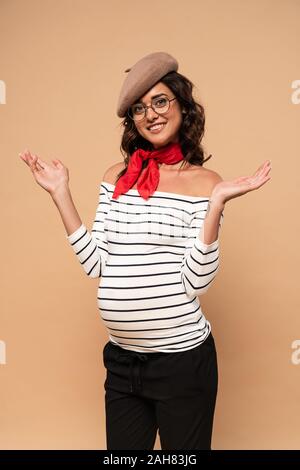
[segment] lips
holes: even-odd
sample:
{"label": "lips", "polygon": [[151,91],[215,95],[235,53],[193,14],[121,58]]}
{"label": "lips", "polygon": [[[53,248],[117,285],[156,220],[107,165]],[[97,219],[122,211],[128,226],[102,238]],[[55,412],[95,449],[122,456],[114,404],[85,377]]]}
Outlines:
{"label": "lips", "polygon": [[153,125],[148,127],[147,129],[151,132],[158,132],[160,131],[165,127],[166,123],[157,123]]}

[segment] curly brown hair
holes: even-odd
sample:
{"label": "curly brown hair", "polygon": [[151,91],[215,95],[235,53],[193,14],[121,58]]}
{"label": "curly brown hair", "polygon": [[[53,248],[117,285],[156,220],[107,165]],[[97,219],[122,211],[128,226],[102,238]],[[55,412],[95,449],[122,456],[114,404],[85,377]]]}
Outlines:
{"label": "curly brown hair", "polygon": [[[192,165],[201,166],[213,156],[209,155],[205,160],[203,147],[201,144],[205,128],[205,114],[203,106],[195,100],[192,94],[194,85],[186,76],[174,71],[168,73],[159,80],[171,90],[176,97],[183,112],[183,118],[181,126],[178,133],[179,141],[184,158],[181,165],[185,165],[187,161]],[[124,158],[125,168],[116,176],[116,183],[122,175],[126,173],[130,157],[134,151],[140,148],[147,150],[154,150],[152,143],[142,137],[137,130],[133,120],[129,118],[127,109],[127,114],[119,126],[124,126],[124,130],[120,146],[120,150]],[[147,166],[149,160],[143,160],[142,169]]]}

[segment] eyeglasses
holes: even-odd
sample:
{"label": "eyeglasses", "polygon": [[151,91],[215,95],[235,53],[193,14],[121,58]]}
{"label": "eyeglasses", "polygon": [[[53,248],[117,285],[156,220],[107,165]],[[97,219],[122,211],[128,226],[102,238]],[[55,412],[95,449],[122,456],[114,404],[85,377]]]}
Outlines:
{"label": "eyeglasses", "polygon": [[168,111],[170,106],[170,102],[176,99],[176,97],[170,99],[165,96],[161,96],[152,100],[152,104],[149,106],[144,105],[143,103],[139,103],[132,105],[129,109],[127,114],[132,120],[136,121],[140,121],[144,119],[146,115],[147,109],[151,107],[155,113],[159,114],[163,114]]}

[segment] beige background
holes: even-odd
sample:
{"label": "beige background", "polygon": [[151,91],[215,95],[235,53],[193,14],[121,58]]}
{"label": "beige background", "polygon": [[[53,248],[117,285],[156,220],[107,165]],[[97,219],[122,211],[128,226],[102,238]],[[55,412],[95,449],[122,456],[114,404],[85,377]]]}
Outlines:
{"label": "beige background", "polygon": [[[6,83],[6,104],[0,105],[1,205],[1,305],[0,338],[6,345],[6,364],[0,365],[0,445],[2,449],[106,449],[102,350],[108,338],[96,305],[97,281],[87,277],[67,242],[60,216],[49,195],[35,183],[29,170],[17,155],[27,148],[44,159],[60,158],[69,169],[72,194],[82,220],[90,230],[95,213],[99,186],[105,169],[122,158],[119,149],[121,133],[116,105],[125,70],[147,53],[165,50],[179,59],[179,71],[196,83],[195,95],[205,106],[207,119],[204,143],[206,150],[214,156],[205,166],[218,172],[225,179],[252,174],[266,158],[272,161],[272,179],[261,188],[227,203],[221,238],[221,268],[213,286],[202,299],[202,307],[213,328],[219,360],[219,388],[212,445],[214,449],[296,449],[300,447],[299,423],[300,403],[300,364],[292,360],[292,342],[300,337],[299,302],[299,139],[300,93],[292,89],[292,83],[300,78],[300,0],[217,0],[158,1],[34,0],[0,0],[0,79]],[[160,448],[158,435],[155,448]]]}

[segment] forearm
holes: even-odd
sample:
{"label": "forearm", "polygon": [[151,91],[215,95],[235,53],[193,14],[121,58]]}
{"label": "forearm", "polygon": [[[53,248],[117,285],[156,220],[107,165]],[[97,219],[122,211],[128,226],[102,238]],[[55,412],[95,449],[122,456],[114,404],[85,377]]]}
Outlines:
{"label": "forearm", "polygon": [[97,278],[101,277],[108,257],[108,243],[104,226],[105,222],[105,218],[109,210],[110,202],[109,195],[105,187],[101,184],[95,217],[91,231],[83,224],[74,205],[69,189],[67,188],[62,189],[52,197],[59,210],[68,235],[66,237],[76,255],[86,274],[92,278]]}
{"label": "forearm", "polygon": [[224,208],[224,204],[223,204],[212,198],[210,198],[208,205],[204,222],[199,234],[199,239],[204,243],[208,245],[214,243],[218,238],[220,221],[222,212]]}
{"label": "forearm", "polygon": [[73,201],[70,190],[68,186],[65,186],[58,189],[55,193],[51,194],[53,200],[59,211],[68,236],[69,235],[76,231],[82,224],[82,222]]}
{"label": "forearm", "polygon": [[219,268],[219,242],[218,237],[222,214],[224,208],[224,204],[220,204],[219,201],[211,197],[206,210],[206,216],[199,232],[196,236],[194,246],[189,250],[184,259],[181,270],[181,277],[183,285],[188,296],[192,297],[202,295],[206,292],[213,281]]}

